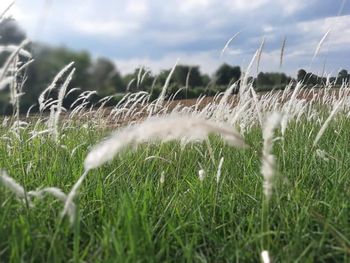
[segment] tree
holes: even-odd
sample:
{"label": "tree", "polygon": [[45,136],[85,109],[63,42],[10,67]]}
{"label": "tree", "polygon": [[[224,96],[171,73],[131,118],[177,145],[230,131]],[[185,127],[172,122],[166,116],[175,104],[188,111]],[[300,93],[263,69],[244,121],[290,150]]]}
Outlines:
{"label": "tree", "polygon": [[[90,55],[86,52],[75,52],[63,47],[55,48],[40,44],[33,43],[32,46],[32,54],[35,61],[29,66],[27,74],[27,81],[24,89],[25,94],[22,98],[23,111],[24,110],[37,102],[39,94],[51,83],[57,73],[66,65],[73,61],[75,62],[74,66],[76,71],[70,84],[70,87],[78,87],[84,90],[90,89],[90,84],[91,80],[90,75],[91,60]],[[75,100],[74,93],[64,100],[64,106],[70,105],[71,102]],[[65,77],[64,75],[61,80],[58,80],[58,86],[64,81]],[[55,95],[54,91],[51,95]]]}
{"label": "tree", "polygon": [[174,82],[180,86],[184,87],[187,83],[189,87],[198,87],[203,85],[202,78],[200,71],[198,66],[192,66],[178,65],[175,69],[173,77],[174,78]]}
{"label": "tree", "polygon": [[241,76],[241,71],[240,67],[237,66],[233,67],[225,63],[219,67],[215,74],[216,80],[216,84],[219,85],[228,85],[239,80]]}
{"label": "tree", "polygon": [[272,84],[270,80],[267,75],[263,72],[260,72],[257,76],[257,86],[273,85]]}
{"label": "tree", "polygon": [[209,75],[208,74],[204,74],[203,76],[202,74],[202,85],[205,87],[209,85],[211,81],[211,79]]}
{"label": "tree", "polygon": [[305,77],[307,73],[304,69],[299,69],[297,75],[297,81],[300,82],[304,81],[305,79]]}
{"label": "tree", "polygon": [[99,96],[103,97],[106,96],[111,95],[119,91],[124,91],[124,84],[121,76],[115,66],[112,62],[105,58],[98,58],[92,65],[90,69],[91,78],[91,82],[89,84],[91,90],[96,90]]}
{"label": "tree", "polygon": [[349,75],[347,70],[343,69],[339,71],[337,80],[337,84],[341,84],[345,82],[349,82]]}
{"label": "tree", "polygon": [[318,84],[319,84],[321,79],[316,75],[310,72],[306,73],[306,74],[304,78],[304,82],[306,85],[310,85],[314,86]]}
{"label": "tree", "polygon": [[11,18],[5,18],[0,24],[0,45],[19,44],[26,38],[26,36],[25,32],[21,29],[16,20],[15,20]]}
{"label": "tree", "polygon": [[288,77],[286,74],[277,72],[271,72],[263,73],[265,72],[260,72],[257,77],[256,81],[259,88],[268,89],[276,88],[281,89],[282,87],[282,89],[291,81],[291,77]]}

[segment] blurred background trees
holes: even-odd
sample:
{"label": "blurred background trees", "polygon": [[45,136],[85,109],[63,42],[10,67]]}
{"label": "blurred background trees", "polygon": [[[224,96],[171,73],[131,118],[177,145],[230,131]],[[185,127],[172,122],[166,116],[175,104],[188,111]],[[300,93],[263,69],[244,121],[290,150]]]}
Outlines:
{"label": "blurred background trees", "polygon": [[[154,75],[149,69],[142,67],[135,68],[133,72],[122,77],[115,63],[107,58],[92,58],[87,51],[74,51],[65,47],[54,47],[39,43],[31,43],[26,47],[31,53],[34,60],[28,68],[26,74],[26,81],[24,87],[24,94],[21,100],[22,110],[26,111],[31,105],[36,104],[40,93],[51,83],[55,75],[66,65],[73,61],[75,62],[76,71],[73,79],[70,84],[70,88],[80,88],[65,99],[65,106],[69,105],[78,97],[79,93],[89,90],[96,90],[97,94],[94,98],[94,103],[103,97],[113,95],[121,95],[127,92],[148,91],[153,99],[158,96],[170,72],[170,69],[161,71],[158,75]],[[212,76],[202,73],[199,66],[193,65],[178,65],[175,69],[169,85],[169,91],[173,94],[177,92],[177,99],[194,98],[202,94],[210,96],[225,90],[230,85],[236,82],[237,88],[233,92],[238,91],[242,74],[240,67],[223,63]],[[257,90],[282,89],[291,82],[295,84],[297,81],[301,81],[308,87],[315,87],[326,84],[327,78],[320,77],[301,68],[297,73],[296,80],[283,73],[277,72],[259,72],[256,78],[248,77]],[[6,18],[0,24],[0,46],[19,45],[27,36],[14,19]],[[349,82],[350,76],[347,70],[341,69],[337,76],[329,79],[333,84],[340,85],[345,82]],[[4,90],[0,94],[0,109],[2,114],[8,102],[8,91]],[[5,51],[0,53],[0,68],[10,53]]]}
{"label": "blurred background trees", "polygon": [[233,67],[225,63],[220,66],[215,73],[216,84],[219,85],[229,85],[237,81],[241,78],[241,70],[239,66],[237,66]]}
{"label": "blurred background trees", "polygon": [[26,37],[26,35],[24,31],[20,28],[15,20],[11,18],[6,18],[1,21],[0,26],[0,45],[18,44],[22,42]]}

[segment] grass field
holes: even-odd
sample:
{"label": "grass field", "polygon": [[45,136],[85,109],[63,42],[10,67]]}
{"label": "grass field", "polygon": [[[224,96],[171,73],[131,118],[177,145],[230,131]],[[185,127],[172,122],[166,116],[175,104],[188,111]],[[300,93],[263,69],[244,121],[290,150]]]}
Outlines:
{"label": "grass field", "polygon": [[[38,99],[39,111],[36,117],[20,115],[20,98],[22,94],[22,83],[17,83],[19,71],[29,65],[17,63],[25,42],[13,51],[1,69],[0,87],[9,89],[14,112],[10,118],[2,117],[0,128],[0,262],[265,262],[350,262],[350,150],[350,83],[345,83],[334,93],[334,83],[327,82],[323,90],[313,88],[305,89],[302,82],[290,84],[282,91],[257,94],[249,81],[249,71],[257,58],[258,51],[240,81],[239,94],[232,99],[231,95],[238,87],[236,82],[225,91],[208,100],[202,96],[192,105],[176,105],[169,100],[168,87],[173,69],[170,73],[158,98],[154,101],[147,92],[128,94],[112,109],[103,108],[110,97],[102,99],[98,108],[89,107],[90,91],[81,93],[71,111],[64,113],[63,102],[70,90],[69,84],[74,75],[73,62],[62,69]],[[104,139],[116,125],[117,132]]]}
{"label": "grass field", "polygon": [[[67,219],[61,219],[62,203],[49,196],[41,200],[33,200],[34,207],[30,208],[4,188],[0,187],[0,257],[2,262],[66,262],[70,260],[92,262],[208,262],[259,261],[260,252],[266,249],[275,262],[346,262],[350,260],[349,188],[350,184],[350,153],[349,149],[350,131],[350,119],[341,116],[332,121],[319,143],[319,147],[328,154],[323,159],[316,154],[312,142],[321,126],[306,121],[290,123],[284,138],[276,141],[273,152],[276,157],[278,170],[271,199],[264,213],[263,179],[260,173],[260,163],[262,147],[261,128],[252,128],[244,137],[249,149],[238,149],[227,146],[219,137],[211,136],[209,142],[187,145],[184,149],[176,142],[141,146],[135,151],[127,150],[113,161],[96,170],[91,171],[83,185],[77,201],[78,218],[71,227]],[[0,140],[0,166],[28,190],[54,185],[67,193],[83,171],[83,165],[89,146],[99,141],[108,132],[103,129],[79,126],[64,131],[59,146],[47,135],[28,140],[32,127],[28,126],[17,135],[11,135],[8,129],[3,127],[1,133],[10,137]],[[215,182],[220,158],[224,157],[221,180]],[[199,180],[198,172],[202,168],[206,175],[203,181]],[[159,181],[163,172],[164,182]],[[148,158],[150,155],[164,158]],[[279,131],[274,136],[281,136]]]}

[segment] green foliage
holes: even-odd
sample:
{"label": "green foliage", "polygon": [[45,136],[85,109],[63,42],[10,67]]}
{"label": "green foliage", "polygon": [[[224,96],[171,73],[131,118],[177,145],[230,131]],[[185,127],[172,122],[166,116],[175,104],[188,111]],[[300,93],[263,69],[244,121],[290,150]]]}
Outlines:
{"label": "green foliage", "polygon": [[26,34],[25,33],[18,25],[16,21],[12,18],[4,18],[0,23],[0,45],[19,44],[26,38]]}
{"label": "green foliage", "polygon": [[98,58],[91,66],[89,70],[90,77],[91,81],[87,84],[88,90],[96,90],[100,97],[104,97],[115,93],[124,91],[124,84],[122,78],[120,74],[115,67],[114,63],[113,63],[107,59],[103,58]]}
{"label": "green foliage", "polygon": [[265,88],[270,87],[269,90],[273,89],[278,86],[281,87],[281,86],[284,87],[290,83],[291,79],[290,77],[286,76],[286,74],[282,73],[278,73],[274,72],[268,73],[260,72],[257,77],[256,82],[257,89],[260,90],[267,89]]}
{"label": "green foliage", "polygon": [[[268,216],[271,229],[267,232],[261,232],[261,204],[263,200],[262,181],[260,174],[261,129],[253,129],[244,136],[251,148],[244,150],[233,149],[214,136],[210,138],[210,150],[206,143],[182,148],[181,143],[167,143],[160,145],[144,145],[134,152],[128,151],[110,163],[90,173],[79,195],[79,223],[70,228],[68,221],[59,219],[63,204],[49,196],[34,202],[35,206],[30,209],[0,185],[0,259],[5,262],[59,262],[80,261],[103,262],[258,262],[262,240],[267,240],[270,255],[275,262],[346,262],[350,261],[349,246],[350,229],[349,216],[350,152],[345,150],[348,146],[350,126],[349,120],[345,116],[337,118],[326,131],[319,146],[332,157],[327,162],[315,155],[310,138],[315,137],[321,125],[308,122],[299,124],[291,123],[283,140],[276,141],[274,151],[280,176],[276,180]],[[56,144],[44,135],[33,140],[27,141],[30,136],[24,129],[20,137],[28,143],[15,142],[9,151],[7,140],[0,140],[0,167],[8,170],[9,174],[29,190],[45,186],[57,186],[68,192],[83,170],[83,161],[89,148],[105,135],[106,131],[77,125],[75,129],[66,129],[61,142],[64,147]],[[224,156],[221,181],[217,185],[216,178],[218,162]],[[206,179],[201,183],[197,174],[200,167],[206,171]],[[160,156],[169,160],[155,159],[145,160],[150,156]],[[163,171],[165,175],[164,185],[158,182]],[[79,145],[79,149],[72,153],[73,149]]]}
{"label": "green foliage", "polygon": [[218,69],[215,74],[216,84],[219,85],[229,85],[237,81],[241,78],[241,71],[240,67],[237,66],[233,67],[227,64],[222,64]]}
{"label": "green foliage", "polygon": [[202,86],[203,82],[202,81],[202,77],[198,66],[190,66],[178,65],[175,69],[173,77],[175,82],[179,85],[183,86],[184,88],[187,84],[190,88]]}
{"label": "green foliage", "polygon": [[344,69],[343,69],[339,71],[337,79],[337,84],[341,84],[340,85],[345,82],[345,83],[349,83],[350,81],[350,74],[348,74],[348,71]]}
{"label": "green foliage", "polygon": [[307,73],[304,69],[299,69],[297,75],[297,80],[298,82],[302,82],[304,80]]}
{"label": "green foliage", "polygon": [[[28,109],[31,105],[36,103],[40,93],[51,83],[55,75],[66,65],[73,61],[75,62],[76,72],[69,87],[78,87],[84,90],[89,90],[90,79],[90,75],[89,71],[92,64],[90,56],[87,52],[74,52],[64,47],[54,48],[39,44],[32,44],[32,50],[34,61],[28,69],[27,74],[28,78],[25,86],[24,95],[21,101],[23,109]],[[69,104],[75,100],[76,96],[72,96],[64,103]],[[57,84],[63,83],[64,77]]]}

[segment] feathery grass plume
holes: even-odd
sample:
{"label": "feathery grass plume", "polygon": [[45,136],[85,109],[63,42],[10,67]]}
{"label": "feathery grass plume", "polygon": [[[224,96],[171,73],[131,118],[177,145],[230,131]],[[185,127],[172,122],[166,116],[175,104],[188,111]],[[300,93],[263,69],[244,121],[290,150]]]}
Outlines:
{"label": "feathery grass plume", "polygon": [[229,86],[223,94],[222,98],[221,98],[217,107],[214,115],[217,120],[222,121],[224,120],[226,109],[228,106],[229,97],[231,96],[234,89],[237,88],[237,82],[235,82]]}
{"label": "feathery grass plume", "polygon": [[[13,51],[8,57],[0,70],[0,81],[2,81],[8,72],[11,65],[15,60],[19,53],[20,55],[22,51],[23,54],[28,54],[30,53],[24,50],[23,50],[26,45],[30,43],[30,41],[26,39],[25,40],[21,42],[21,44],[15,47]],[[23,53],[24,52],[26,53]]]}
{"label": "feathery grass plume", "polygon": [[163,170],[162,172],[159,180],[160,184],[164,184],[165,180],[165,173]]}
{"label": "feathery grass plume", "polygon": [[13,74],[13,81],[10,85],[10,103],[12,104],[13,108],[13,115],[16,119],[18,122],[19,118],[19,100],[21,92],[21,84],[17,82],[18,77],[17,72],[18,56],[16,56],[13,61],[14,69],[15,70]]}
{"label": "feathery grass plume", "polygon": [[[281,123],[281,128],[282,136],[284,136],[286,128],[287,128],[290,115],[291,111],[293,105],[295,105],[295,101],[298,93],[302,86],[302,82],[298,82],[292,94],[290,99],[289,99],[288,103],[285,107],[285,108]],[[283,94],[282,98],[283,98],[285,94]]]}
{"label": "feathery grass plume", "polygon": [[[279,113],[275,112],[268,116],[268,117],[263,128],[263,147],[262,158],[261,173],[263,176],[263,192],[265,197],[262,201],[261,220],[261,228],[263,234],[269,232],[269,225],[268,221],[269,215],[269,204],[270,198],[272,194],[274,170],[275,170],[275,159],[272,154],[274,129],[279,125],[281,121],[281,117]],[[261,253],[261,258],[263,263],[270,263],[270,259],[269,254],[267,250],[263,250]],[[265,247],[268,242],[267,236],[263,236],[261,240],[262,247]]]}
{"label": "feathery grass plume", "polygon": [[252,95],[253,101],[254,102],[257,114],[260,125],[262,127],[263,123],[262,125],[262,118],[261,114],[262,110],[261,110],[257,95],[254,89],[253,85],[250,85],[250,90]]}
{"label": "feathery grass plume", "polygon": [[141,65],[138,71],[137,79],[137,83],[136,87],[138,90],[141,83],[141,75],[143,70],[143,66]]}
{"label": "feathery grass plume", "polygon": [[163,141],[180,140],[187,143],[193,141],[203,141],[211,134],[216,134],[221,135],[224,140],[229,144],[236,147],[247,147],[240,134],[235,131],[232,127],[224,124],[217,123],[191,116],[179,115],[169,115],[171,116],[155,117],[151,118],[141,123],[124,128],[116,132],[110,137],[97,145],[90,151],[85,159],[84,164],[85,171],[75,184],[68,195],[62,215],[68,214],[70,218],[70,222],[73,223],[75,218],[75,212],[70,209],[74,204],[74,198],[77,194],[79,189],[90,170],[97,168],[107,162],[112,160],[115,156],[128,146],[133,146],[134,148],[140,144],[147,142]]}
{"label": "feathery grass plume", "polygon": [[245,147],[246,145],[240,134],[235,131],[232,127],[221,123],[217,123],[191,116],[181,115],[169,115],[167,116],[150,118],[142,123],[124,128],[116,132],[110,137],[93,148],[88,154],[84,163],[86,170],[97,168],[106,162],[112,160],[116,154],[117,154],[127,146],[135,146],[147,142],[178,140],[195,141],[202,141],[208,137],[208,135],[214,133],[222,136],[225,141],[230,144],[237,147]]}
{"label": "feathery grass plume", "polygon": [[339,110],[341,105],[342,105],[343,101],[339,101],[334,107],[332,111],[329,116],[324,123],[317,134],[313,143],[313,147],[315,147],[325,131],[328,126],[330,122],[334,117]]}
{"label": "feathery grass plume", "polygon": [[161,92],[156,102],[155,107],[157,110],[158,108],[158,106],[162,105],[165,99],[166,94],[168,86],[169,86],[171,78],[179,61],[179,59],[177,59],[176,62],[168,75]]}
{"label": "feathery grass plume", "polygon": [[198,177],[201,182],[203,182],[206,176],[206,174],[205,170],[201,169],[198,171]]}
{"label": "feathery grass plume", "polygon": [[14,52],[18,52],[16,53],[27,58],[31,58],[32,57],[30,52],[27,51],[23,49],[18,50],[18,46],[14,45],[7,45],[5,46],[0,46],[0,53],[5,52],[5,51],[10,53]]}
{"label": "feathery grass plume", "polygon": [[187,91],[189,86],[189,82],[190,76],[192,70],[192,66],[190,66],[186,77],[185,84],[185,89],[187,93]]}
{"label": "feathery grass plume", "polygon": [[33,104],[33,105],[29,107],[26,113],[26,118],[28,119],[30,115],[31,112],[36,105],[37,104]]}
{"label": "feathery grass plume", "polygon": [[146,69],[144,69],[144,72],[141,78],[140,83],[141,85],[148,74],[151,74],[151,71]]}
{"label": "feathery grass plume", "polygon": [[4,128],[8,126],[8,123],[10,118],[6,116],[3,118],[2,124],[1,124],[3,128],[4,126]]}
{"label": "feathery grass plume", "polygon": [[26,194],[24,188],[13,179],[13,178],[8,175],[6,171],[2,170],[0,170],[0,182],[8,189],[14,193],[17,197],[21,199],[25,199],[26,198]]}
{"label": "feathery grass plume", "polygon": [[131,79],[127,85],[126,90],[128,93],[130,90],[131,85],[137,80],[134,78],[132,79]]}
{"label": "feathery grass plume", "polygon": [[[43,198],[44,194],[49,194],[56,198],[57,199],[65,203],[68,197],[62,190],[56,187],[49,187],[41,189],[34,191],[29,191],[26,196],[25,191],[22,186],[18,184],[15,180],[7,175],[5,171],[0,171],[0,182],[1,182],[9,189],[16,194],[17,197],[23,199],[27,198],[29,204],[32,205],[32,203],[30,197],[32,197]],[[70,203],[70,204],[67,208],[68,213],[73,219],[74,217],[75,209],[75,205],[74,203]]]}
{"label": "feathery grass plume", "polygon": [[61,214],[62,218],[63,217],[66,215],[68,215],[70,223],[73,224],[76,217],[76,207],[74,201],[74,197],[76,196],[79,189],[87,175],[89,171],[90,170],[85,170],[83,174],[79,177],[78,181],[73,185],[72,189],[67,196],[67,199],[66,197],[64,208]]}
{"label": "feathery grass plume", "polygon": [[59,138],[59,134],[58,127],[59,117],[61,113],[62,109],[63,99],[64,99],[67,88],[72,79],[75,72],[75,68],[73,68],[67,77],[65,81],[60,89],[58,96],[57,104],[54,119],[54,134],[56,142],[57,142]]}
{"label": "feathery grass plume", "polygon": [[283,63],[283,59],[285,51],[286,41],[287,40],[286,35],[283,40],[281,49],[280,58],[280,63],[279,67],[281,68]]}
{"label": "feathery grass plume", "polygon": [[233,112],[234,115],[233,116],[231,120],[230,121],[230,122],[232,125],[237,123],[238,119],[242,116],[242,114],[247,108],[251,103],[252,102],[248,100],[248,101],[244,102],[246,103],[240,105],[240,107],[236,107],[236,112]]}
{"label": "feathery grass plume", "polygon": [[327,157],[328,153],[327,154],[324,150],[318,149],[316,149],[316,156],[317,156],[327,162],[329,161],[329,158]]}
{"label": "feathery grass plume", "polygon": [[12,76],[8,76],[10,77],[6,77],[2,80],[0,80],[0,90],[3,90],[4,89],[14,81],[14,77]]}
{"label": "feathery grass plume", "polygon": [[15,1],[11,2],[4,10],[0,15],[0,24],[4,18],[4,17],[9,10],[15,3]]}
{"label": "feathery grass plume", "polygon": [[248,84],[248,80],[249,74],[257,56],[259,53],[259,48],[254,54],[246,70],[246,72],[244,72],[242,82],[241,82],[242,84],[239,91],[240,95],[244,94],[246,92],[249,85]]}
{"label": "feathery grass plume", "polygon": [[[41,189],[34,191],[29,191],[28,194],[30,196],[40,198],[40,199],[44,197],[45,194],[49,194],[61,201],[65,204],[65,201],[66,203],[68,197],[60,188],[54,187],[49,187]],[[69,215],[70,221],[71,222],[75,221],[74,220],[76,208],[75,204],[72,202],[71,201],[67,207],[67,214]]]}
{"label": "feathery grass plume", "polygon": [[216,179],[217,184],[220,182],[222,167],[224,161],[224,157],[220,157],[222,158],[220,159],[217,172]]}
{"label": "feathery grass plume", "polygon": [[262,54],[263,49],[265,45],[265,38],[264,36],[260,46],[258,50],[259,50],[257,60],[257,73],[259,72],[259,68]]}
{"label": "feathery grass plume", "polygon": [[145,161],[156,159],[158,159],[168,163],[172,163],[171,160],[169,160],[163,157],[157,156],[147,156],[149,157],[145,158]]}
{"label": "feathery grass plume", "polygon": [[54,78],[51,84],[40,94],[38,99],[39,105],[39,110],[42,111],[45,107],[45,95],[56,87],[56,84],[61,77],[73,66],[74,62],[71,62],[62,69]]}
{"label": "feathery grass plume", "polygon": [[97,94],[97,91],[85,91],[81,93],[78,97],[70,106],[71,109],[80,102],[82,101],[82,104],[88,100],[92,95]]}
{"label": "feathery grass plume", "polygon": [[331,31],[331,28],[329,28],[320,41],[317,46],[314,53],[312,60],[313,61],[319,53],[322,46],[328,36]]}
{"label": "feathery grass plume", "polygon": [[266,250],[265,250],[261,252],[261,258],[263,263],[270,263],[271,261],[269,256],[269,252]]}
{"label": "feathery grass plume", "polygon": [[272,156],[273,140],[274,130],[280,125],[281,119],[281,114],[276,112],[275,112],[268,116],[264,124],[263,129],[263,143],[262,160],[261,173],[264,179],[263,188],[264,194],[268,201],[270,199],[272,192],[272,183],[275,170],[275,159],[273,155]]}
{"label": "feathery grass plume", "polygon": [[59,200],[65,202],[67,197],[67,196],[60,188],[54,187],[46,187],[48,188],[39,189],[35,191],[29,191],[28,194],[30,196],[41,198],[43,198],[44,194],[49,194],[53,196]]}
{"label": "feathery grass plume", "polygon": [[78,87],[75,88],[71,89],[65,94],[65,99],[67,97],[72,93],[76,91],[78,91],[82,89]]}
{"label": "feathery grass plume", "polygon": [[229,46],[232,41],[242,32],[240,31],[239,31],[233,35],[226,43],[220,54],[220,57],[222,57],[224,53]]}

